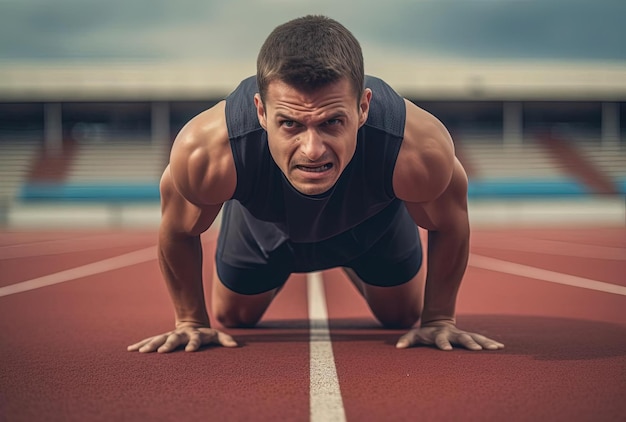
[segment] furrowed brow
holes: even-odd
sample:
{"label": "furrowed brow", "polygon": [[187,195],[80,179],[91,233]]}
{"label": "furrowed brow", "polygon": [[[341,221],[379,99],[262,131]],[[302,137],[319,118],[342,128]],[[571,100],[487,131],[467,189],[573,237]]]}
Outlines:
{"label": "furrowed brow", "polygon": [[275,116],[276,119],[285,120],[287,120],[297,122],[296,118],[293,117],[281,112],[277,112]]}

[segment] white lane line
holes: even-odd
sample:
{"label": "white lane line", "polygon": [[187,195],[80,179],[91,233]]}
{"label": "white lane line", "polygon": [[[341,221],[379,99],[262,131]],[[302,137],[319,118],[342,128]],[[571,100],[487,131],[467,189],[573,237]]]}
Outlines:
{"label": "white lane line", "polygon": [[339,385],[331,342],[323,282],[320,272],[307,273],[308,306],[310,329],[310,421],[314,422],[345,421],[346,417]]}
{"label": "white lane line", "polygon": [[474,254],[470,254],[470,258],[469,265],[478,268],[520,276],[554,283],[582,288],[626,296],[626,287],[618,285],[575,276],[542,269],[534,267]]}
{"label": "white lane line", "polygon": [[147,248],[142,249],[100,261],[70,269],[44,276],[21,282],[3,287],[0,287],[0,297],[27,291],[68,281],[134,265],[152,260],[157,258],[156,249],[155,245]]}
{"label": "white lane line", "polygon": [[[554,255],[609,260],[626,261],[626,249],[624,248],[602,246],[582,244],[560,241],[542,240],[524,238],[516,240],[508,239],[507,243],[496,240],[486,240],[474,242],[472,246],[478,247],[545,254]],[[515,242],[520,241],[520,243]]]}
{"label": "white lane line", "polygon": [[27,244],[8,247],[0,247],[0,260],[24,258],[31,258],[45,256],[49,256],[89,251],[104,250],[131,245],[135,243],[137,247],[144,245],[148,242],[133,239],[129,241],[127,237],[126,239],[121,238],[115,239],[102,239],[94,238],[88,239],[88,243],[83,244],[73,239],[65,241],[58,241],[44,245],[42,244],[35,246]]}

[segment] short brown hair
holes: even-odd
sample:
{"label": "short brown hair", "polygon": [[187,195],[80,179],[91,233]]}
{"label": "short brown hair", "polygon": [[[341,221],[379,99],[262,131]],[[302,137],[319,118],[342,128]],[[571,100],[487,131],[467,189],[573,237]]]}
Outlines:
{"label": "short brown hair", "polygon": [[279,80],[299,89],[310,90],[335,82],[346,77],[350,82],[359,101],[364,88],[364,67],[362,51],[359,42],[348,29],[338,22],[325,16],[309,15],[292,20],[277,27],[271,32],[261,48],[257,60],[257,82],[261,99],[264,100],[270,81]]}

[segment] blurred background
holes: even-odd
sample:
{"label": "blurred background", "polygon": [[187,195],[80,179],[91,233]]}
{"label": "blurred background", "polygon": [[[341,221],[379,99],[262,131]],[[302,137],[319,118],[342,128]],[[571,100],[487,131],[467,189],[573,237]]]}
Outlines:
{"label": "blurred background", "polygon": [[626,164],[626,29],[622,21],[626,13],[626,2],[619,0],[341,0],[231,0],[136,0],[132,1],[48,0],[0,0],[0,227],[112,226],[141,227],[157,225],[159,218],[158,182],[177,132],[190,118],[224,98],[241,80],[255,72],[256,53],[272,28],[290,19],[308,14],[324,14],[343,22],[362,43],[367,73],[382,77],[402,95],[440,118],[451,132],[470,179],[470,214],[475,224],[556,223],[625,224]]}

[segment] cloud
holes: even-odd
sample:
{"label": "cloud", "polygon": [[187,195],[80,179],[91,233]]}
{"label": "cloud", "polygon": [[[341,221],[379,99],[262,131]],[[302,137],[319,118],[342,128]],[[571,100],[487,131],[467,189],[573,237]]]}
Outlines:
{"label": "cloud", "polygon": [[473,1],[451,0],[407,2],[402,12],[394,15],[379,15],[392,18],[379,22],[377,35],[383,42],[400,43],[411,49],[424,49],[448,55],[491,57],[585,58],[626,59],[626,50],[623,46],[626,30],[622,22],[626,12],[626,2],[619,0],[545,0],[541,1],[525,0],[477,0]]}
{"label": "cloud", "polygon": [[626,15],[626,3],[621,0],[385,0],[316,0],[232,0],[228,2],[216,0],[110,0],[106,2],[85,0],[0,0],[0,59],[11,60],[35,59],[166,60],[254,58],[265,37],[276,25],[305,14],[325,14],[342,22],[361,40],[365,52],[394,50],[402,54],[424,54],[450,56],[518,58],[574,58],[626,60],[626,49],[621,45],[626,33],[620,19]]}

